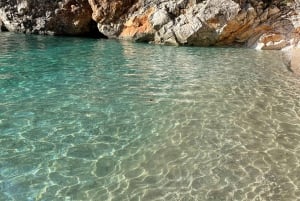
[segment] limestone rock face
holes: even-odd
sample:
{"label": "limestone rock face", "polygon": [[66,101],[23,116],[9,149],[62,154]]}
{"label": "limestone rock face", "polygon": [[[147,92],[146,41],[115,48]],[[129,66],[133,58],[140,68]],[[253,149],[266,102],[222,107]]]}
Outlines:
{"label": "limestone rock face", "polygon": [[220,42],[220,37],[224,32],[224,27],[233,17],[237,15],[240,10],[240,8],[238,4],[232,1],[224,0],[213,0],[202,3],[196,4],[180,12],[178,16],[173,20],[164,25],[161,29],[160,28],[155,36],[155,42],[165,44],[163,43],[171,44],[182,45],[180,44],[207,46],[216,44]]}
{"label": "limestone rock face", "polygon": [[0,18],[6,28],[10,31],[27,33],[44,34],[69,35],[81,35],[90,32],[93,21],[91,17],[92,13],[92,9],[91,8],[86,0],[65,0],[61,1],[55,0],[51,1],[47,0],[9,0],[9,1],[0,1]]}
{"label": "limestone rock face", "polygon": [[155,43],[159,44],[182,45],[209,46],[241,46],[267,50],[272,49],[283,49],[288,46],[296,46],[300,40],[300,0],[289,0],[285,1],[277,0],[4,0],[0,4],[0,26],[2,30],[8,29],[9,31],[42,34],[80,35],[92,32],[96,27],[96,31],[110,38],[114,38]]}
{"label": "limestone rock face", "polygon": [[130,9],[137,1],[138,0],[88,0],[93,10],[93,19],[101,23],[105,22],[107,23],[114,22],[117,20],[122,20],[126,15]]}
{"label": "limestone rock face", "polygon": [[111,1],[105,0],[88,0],[93,10],[93,18],[98,24],[99,31],[108,37],[151,42],[160,44],[183,45],[212,46],[211,45],[223,46],[232,45],[251,47],[259,49],[281,49],[291,45],[295,45],[299,37],[299,32],[300,16],[296,9],[298,4],[300,5],[299,0],[290,1],[248,0],[150,0],[131,0],[123,1],[115,0]]}
{"label": "limestone rock face", "polygon": [[120,33],[122,27],[128,14],[132,13],[134,9],[134,6],[137,2],[137,0],[88,0],[89,3],[93,11],[92,18],[98,23],[98,27],[100,32],[108,37],[112,38],[117,37]]}

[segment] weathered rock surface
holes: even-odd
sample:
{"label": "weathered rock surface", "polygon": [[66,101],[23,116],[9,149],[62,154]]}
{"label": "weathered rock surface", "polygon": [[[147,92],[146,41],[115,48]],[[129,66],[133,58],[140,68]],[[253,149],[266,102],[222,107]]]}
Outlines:
{"label": "weathered rock surface", "polygon": [[275,0],[51,0],[9,0],[0,2],[0,24],[2,20],[2,29],[6,28],[10,31],[41,34],[81,35],[93,32],[96,27],[97,31],[110,38],[115,38],[138,41],[151,42],[161,44],[207,46],[243,46],[266,50],[273,49],[279,50],[289,46],[295,46],[299,43],[300,27],[300,0],[289,0],[285,1]]}
{"label": "weathered rock surface", "polygon": [[125,22],[128,16],[129,15],[133,12],[134,8],[134,6],[137,2],[137,0],[88,0],[93,11],[92,17],[98,24],[99,31],[109,38],[114,38],[118,37]]}
{"label": "weathered rock surface", "polygon": [[97,22],[100,32],[109,37],[115,38],[128,39],[138,41],[147,41],[161,44],[206,46],[215,45],[223,46],[230,45],[239,45],[261,49],[281,49],[287,46],[297,44],[299,36],[299,23],[294,23],[299,16],[295,9],[299,1],[276,1],[260,0],[256,1],[252,0],[182,0],[178,1],[172,0],[168,1],[164,0],[132,0],[124,1],[114,0],[110,1],[102,0],[88,0],[93,10],[93,19]]}
{"label": "weathered rock surface", "polygon": [[6,28],[10,31],[27,33],[42,34],[71,35],[82,35],[90,33],[95,25],[92,19],[92,10],[87,0],[65,0],[61,1],[55,0],[52,1],[48,0],[8,0],[0,2],[0,19]]}

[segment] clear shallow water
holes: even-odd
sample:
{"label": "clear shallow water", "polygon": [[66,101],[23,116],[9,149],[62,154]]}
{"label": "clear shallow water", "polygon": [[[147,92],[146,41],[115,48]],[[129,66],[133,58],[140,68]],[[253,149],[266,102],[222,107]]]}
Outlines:
{"label": "clear shallow water", "polygon": [[277,52],[259,52],[254,50],[177,47],[167,47],[112,41],[72,38],[29,36],[6,33],[0,33],[0,200],[117,200],[172,200],[217,200],[259,200],[281,201],[300,200],[300,80],[285,70]]}

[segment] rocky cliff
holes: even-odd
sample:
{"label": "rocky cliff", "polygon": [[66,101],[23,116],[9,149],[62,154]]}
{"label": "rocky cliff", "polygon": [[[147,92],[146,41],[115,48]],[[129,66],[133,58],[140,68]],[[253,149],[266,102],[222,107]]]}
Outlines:
{"label": "rocky cliff", "polygon": [[300,28],[299,10],[300,0],[185,0],[64,0],[0,0],[0,24],[1,30],[5,30],[28,33],[66,35],[83,35],[92,33],[98,32],[109,38],[115,38],[138,41],[151,42],[159,44],[207,46],[225,46],[230,45],[251,47],[261,49],[282,49],[289,46],[297,46],[299,42]]}
{"label": "rocky cliff", "polygon": [[2,29],[6,29],[10,31],[27,33],[40,34],[70,35],[83,35],[92,33],[96,27],[96,23],[92,19],[92,10],[87,0],[69,0],[65,1],[51,0],[1,0],[0,5],[0,21],[2,21]]}
{"label": "rocky cliff", "polygon": [[287,46],[298,44],[299,33],[299,28],[297,7],[300,2],[292,1],[277,1],[229,0],[173,0],[169,1],[161,0],[130,0],[125,3],[127,7],[123,7],[124,1],[118,1],[88,0],[93,10],[93,18],[98,24],[99,29],[105,36],[138,41],[148,41],[161,44],[206,46],[215,45],[223,46],[230,45],[238,45],[263,49],[281,49]]}

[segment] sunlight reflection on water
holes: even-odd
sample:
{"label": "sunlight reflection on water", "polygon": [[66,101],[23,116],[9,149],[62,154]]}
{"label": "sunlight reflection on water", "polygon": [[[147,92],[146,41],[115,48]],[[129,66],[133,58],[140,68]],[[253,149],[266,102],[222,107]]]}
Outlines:
{"label": "sunlight reflection on water", "polygon": [[300,95],[299,80],[285,69],[277,52],[261,52],[246,49],[216,48],[168,47],[112,41],[72,38],[31,36],[1,33],[0,68],[0,200],[218,200],[277,200],[284,201],[300,199],[299,183],[300,131]]}

